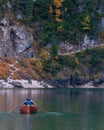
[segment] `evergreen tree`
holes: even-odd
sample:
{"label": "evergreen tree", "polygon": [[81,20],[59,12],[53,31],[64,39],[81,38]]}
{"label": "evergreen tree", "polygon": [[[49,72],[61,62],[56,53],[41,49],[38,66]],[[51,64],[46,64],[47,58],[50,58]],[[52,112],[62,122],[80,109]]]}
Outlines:
{"label": "evergreen tree", "polygon": [[57,57],[58,51],[57,47],[55,43],[53,43],[52,46],[51,50],[52,52],[51,53],[53,59],[56,55]]}
{"label": "evergreen tree", "polygon": [[25,12],[26,16],[26,17],[31,18],[33,18],[33,0],[25,0],[26,10],[25,8],[26,14]]}
{"label": "evergreen tree", "polygon": [[33,18],[33,0],[18,0],[20,1],[16,2],[16,7],[22,10],[22,11],[25,15],[27,18]]}

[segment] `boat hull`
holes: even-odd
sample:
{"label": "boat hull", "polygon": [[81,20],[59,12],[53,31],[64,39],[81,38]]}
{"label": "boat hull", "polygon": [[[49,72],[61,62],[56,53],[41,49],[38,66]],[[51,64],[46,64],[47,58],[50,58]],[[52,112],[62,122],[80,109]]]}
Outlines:
{"label": "boat hull", "polygon": [[20,108],[20,113],[23,114],[33,114],[37,112],[38,108],[36,105],[22,105]]}

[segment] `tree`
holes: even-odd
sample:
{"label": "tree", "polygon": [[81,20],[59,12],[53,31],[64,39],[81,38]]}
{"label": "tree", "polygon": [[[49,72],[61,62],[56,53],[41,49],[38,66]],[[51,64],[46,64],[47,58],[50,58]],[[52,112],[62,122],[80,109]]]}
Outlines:
{"label": "tree", "polygon": [[49,12],[50,4],[50,0],[36,0],[33,5],[33,11],[34,19],[39,20],[41,20],[42,23],[44,21],[42,20],[47,21],[49,18]]}
{"label": "tree", "polygon": [[88,15],[86,15],[81,23],[82,25],[82,30],[87,31],[91,30],[90,29],[90,16]]}
{"label": "tree", "polygon": [[58,53],[58,51],[57,47],[55,43],[52,44],[51,52],[52,58],[56,57]]}
{"label": "tree", "polygon": [[31,19],[32,17],[33,19],[33,0],[20,0],[17,2],[16,0],[15,4],[16,2],[16,7],[22,10],[26,17]]}

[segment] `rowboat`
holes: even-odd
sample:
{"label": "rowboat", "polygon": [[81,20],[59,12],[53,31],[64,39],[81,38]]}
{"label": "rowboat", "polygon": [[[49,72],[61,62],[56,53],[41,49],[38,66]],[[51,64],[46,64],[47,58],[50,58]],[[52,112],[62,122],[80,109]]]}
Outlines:
{"label": "rowboat", "polygon": [[21,105],[20,108],[20,113],[23,114],[35,114],[37,112],[38,108],[38,106],[36,105]]}
{"label": "rowboat", "polygon": [[23,114],[32,114],[36,113],[38,109],[38,105],[34,102],[32,101],[31,96],[31,89],[29,89],[28,92],[28,97],[24,102],[24,104],[20,106],[20,113]]}

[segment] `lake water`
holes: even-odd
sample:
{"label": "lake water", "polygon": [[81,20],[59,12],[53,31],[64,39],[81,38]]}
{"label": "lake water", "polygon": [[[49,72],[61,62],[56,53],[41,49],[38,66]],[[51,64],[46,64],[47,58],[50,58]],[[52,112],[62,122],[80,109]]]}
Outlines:
{"label": "lake water", "polygon": [[23,115],[19,113],[19,107],[24,101],[28,96],[28,89],[1,89],[0,92],[0,130],[104,130],[104,89],[90,89],[92,90],[86,89],[88,90],[80,89],[32,89],[31,92],[31,98],[39,105],[39,109],[37,114],[29,115]]}

